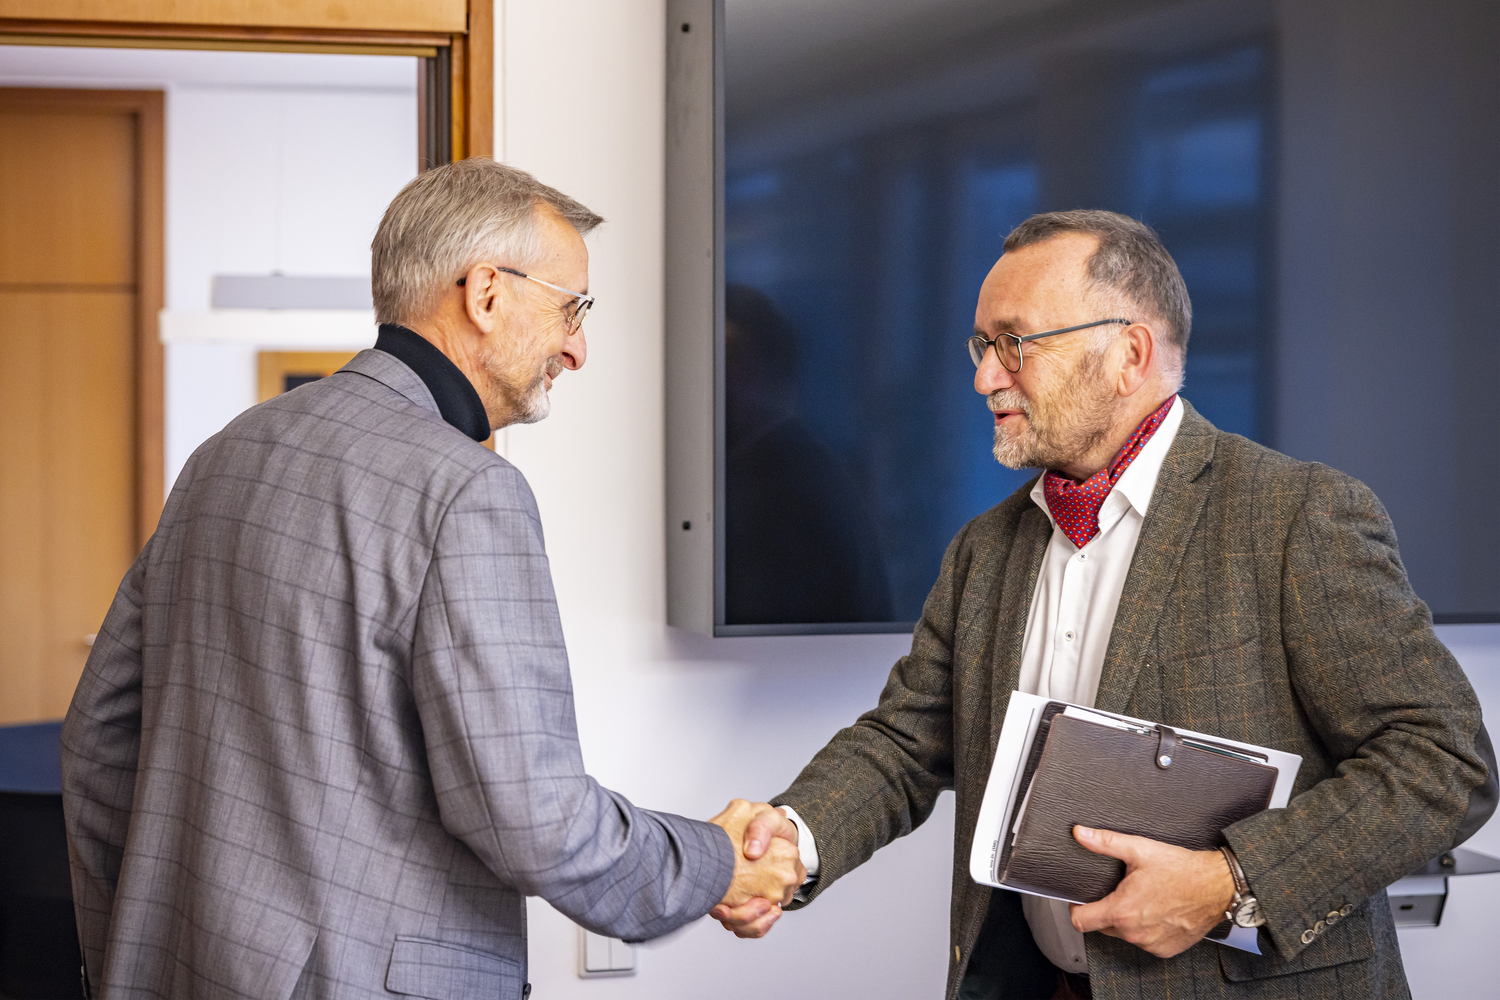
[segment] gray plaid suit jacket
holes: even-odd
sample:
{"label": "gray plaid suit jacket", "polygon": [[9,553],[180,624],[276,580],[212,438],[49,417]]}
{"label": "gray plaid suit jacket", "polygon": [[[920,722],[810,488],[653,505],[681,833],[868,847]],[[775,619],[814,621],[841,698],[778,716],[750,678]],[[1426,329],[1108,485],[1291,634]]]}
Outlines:
{"label": "gray plaid suit jacket", "polygon": [[[1098,999],[1172,997],[1338,998],[1403,997],[1407,992],[1385,886],[1450,846],[1486,776],[1479,704],[1459,666],[1432,633],[1430,613],[1409,587],[1388,516],[1368,487],[1325,466],[1298,462],[1213,427],[1189,406],[1159,478],[1115,619],[1096,702],[1099,708],[1295,752],[1304,758],[1290,805],[1234,824],[1225,833],[1267,915],[1260,957],[1204,942],[1167,961],[1100,933],[1085,935],[1093,992]],[[877,707],[834,737],[776,802],[794,806],[816,837],[821,873],[805,894],[809,901],[879,848],[924,822],[942,789],[957,794],[948,997],[956,996],[992,897],[967,874],[972,835],[1009,696],[1018,684],[1025,621],[1052,526],[1027,486],[970,522],[950,544],[907,655],[894,666]],[[1028,934],[1017,908],[1011,934]]]}
{"label": "gray plaid suit jacket", "polygon": [[127,575],[100,631],[63,728],[64,797],[77,915],[87,972],[98,996],[133,997],[387,996],[521,998],[526,976],[525,895],[539,895],[586,928],[617,937],[650,938],[707,913],[729,887],[735,850],[719,827],[637,808],[587,777],[579,754],[568,666],[535,502],[519,471],[440,419],[432,394],[412,370],[387,353],[365,350],[340,373],[252,408],[196,451],[176,483],[155,534]]}

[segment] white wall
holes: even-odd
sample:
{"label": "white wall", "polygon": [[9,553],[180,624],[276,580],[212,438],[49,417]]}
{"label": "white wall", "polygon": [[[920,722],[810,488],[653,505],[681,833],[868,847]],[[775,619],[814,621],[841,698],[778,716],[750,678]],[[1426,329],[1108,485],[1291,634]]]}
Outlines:
{"label": "white wall", "polygon": [[[498,153],[585,202],[610,220],[591,243],[591,287],[600,303],[589,317],[589,364],[557,382],[551,417],[541,425],[511,429],[506,448],[538,495],[572,662],[585,760],[596,777],[644,805],[703,817],[735,795],[761,799],[780,790],[832,733],[874,703],[890,664],[908,645],[903,636],[709,639],[667,628],[664,622],[664,535],[662,404],[663,5],[660,0],[555,0],[547,4],[508,2],[499,7]],[[636,978],[579,980],[572,926],[543,902],[531,901],[531,979],[538,995],[553,998],[751,996],[904,998],[940,995],[946,964],[952,805],[947,797],[936,816],[907,840],[888,848],[805,910],[786,915],[766,940],[739,942],[707,919],[642,952]],[[1500,875],[1455,879],[1444,928],[1401,933],[1406,962],[1417,998],[1484,995],[1491,972],[1488,916],[1500,901]],[[1441,630],[1476,681],[1492,718],[1500,718],[1500,627],[1464,626]],[[1500,855],[1500,829],[1491,824],[1471,845]],[[552,39],[569,38],[567,68],[560,71]]]}
{"label": "white wall", "polygon": [[175,86],[169,93],[167,120],[168,310],[208,309],[213,274],[369,275],[369,244],[385,206],[416,171],[416,98],[414,86],[404,89]]}
{"label": "white wall", "polygon": [[[370,275],[369,244],[386,205],[417,170],[415,60],[400,59],[411,87],[340,86],[172,86],[167,100],[167,313],[195,314],[209,309],[212,277],[217,274]],[[373,316],[352,343],[330,316],[328,336],[302,335],[293,340],[281,318],[271,313],[259,329],[244,335],[221,339],[189,323],[187,335],[166,343],[167,425],[166,460],[169,486],[195,447],[256,400],[256,355],[259,350],[357,349],[374,344]],[[301,56],[335,61],[344,56]]]}
{"label": "white wall", "polygon": [[[507,451],[531,482],[540,503],[572,663],[585,761],[600,780],[646,806],[707,818],[734,796],[763,799],[781,790],[830,734],[874,703],[890,665],[908,641],[892,636],[709,640],[665,627],[662,371],[664,10],[659,0],[562,0],[546,4],[507,2],[499,19],[502,75],[497,134],[505,158],[578,198],[609,220],[591,243],[591,288],[600,303],[590,315],[588,364],[558,380],[548,421],[509,430]],[[707,919],[642,952],[636,978],[585,981],[576,978],[576,943],[571,925],[543,902],[531,901],[531,981],[546,998],[763,996],[769,976],[779,997],[914,997],[940,994],[946,969],[952,801],[946,801],[932,821],[830,891],[816,906],[784,917],[770,938],[741,942]],[[568,37],[567,66],[560,71],[552,39]]]}

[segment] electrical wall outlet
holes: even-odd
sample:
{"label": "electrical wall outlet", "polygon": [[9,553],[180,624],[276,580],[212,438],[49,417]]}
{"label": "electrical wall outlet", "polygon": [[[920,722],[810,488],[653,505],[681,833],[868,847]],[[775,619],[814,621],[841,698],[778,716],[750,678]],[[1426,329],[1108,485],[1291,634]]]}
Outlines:
{"label": "electrical wall outlet", "polygon": [[578,974],[580,978],[592,978],[632,976],[636,973],[635,947],[620,940],[599,935],[578,927]]}

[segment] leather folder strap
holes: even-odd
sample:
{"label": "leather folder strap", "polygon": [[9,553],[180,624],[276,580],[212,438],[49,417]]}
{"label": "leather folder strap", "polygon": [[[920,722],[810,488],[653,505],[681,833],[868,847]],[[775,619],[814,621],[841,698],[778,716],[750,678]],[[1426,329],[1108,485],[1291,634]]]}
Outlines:
{"label": "leather folder strap", "polygon": [[1159,738],[1155,762],[1160,769],[1168,769],[1177,757],[1181,746],[1181,739],[1173,728],[1159,723],[1156,727]]}

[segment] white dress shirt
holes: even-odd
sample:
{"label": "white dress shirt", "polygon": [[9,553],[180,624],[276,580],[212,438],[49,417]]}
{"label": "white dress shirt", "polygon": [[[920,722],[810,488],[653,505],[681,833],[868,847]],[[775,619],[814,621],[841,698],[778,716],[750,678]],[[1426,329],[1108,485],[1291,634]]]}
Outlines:
{"label": "white dress shirt", "polygon": [[[1099,532],[1080,550],[1056,524],[1047,506],[1041,479],[1032,490],[1031,497],[1055,523],[1030,607],[1023,645],[1019,691],[1092,707],[1120,599],[1160,469],[1182,421],[1183,403],[1175,399],[1164,420],[1104,500],[1099,513]],[[1067,972],[1088,973],[1083,935],[1073,928],[1067,903],[1023,894],[1023,910],[1038,947],[1052,963]]]}
{"label": "white dress shirt", "polygon": [[[1156,431],[1106,497],[1099,513],[1099,532],[1080,550],[1057,525],[1047,506],[1041,478],[1030,494],[1054,525],[1030,607],[1024,638],[1019,686],[1020,691],[1092,707],[1122,591],[1161,467],[1181,424],[1184,403],[1178,397]],[[1023,894],[1023,909],[1038,947],[1053,964],[1070,973],[1088,972],[1083,936],[1072,927],[1067,903]],[[793,809],[782,808],[799,829],[799,849],[810,880],[818,872],[818,855],[814,837]]]}

